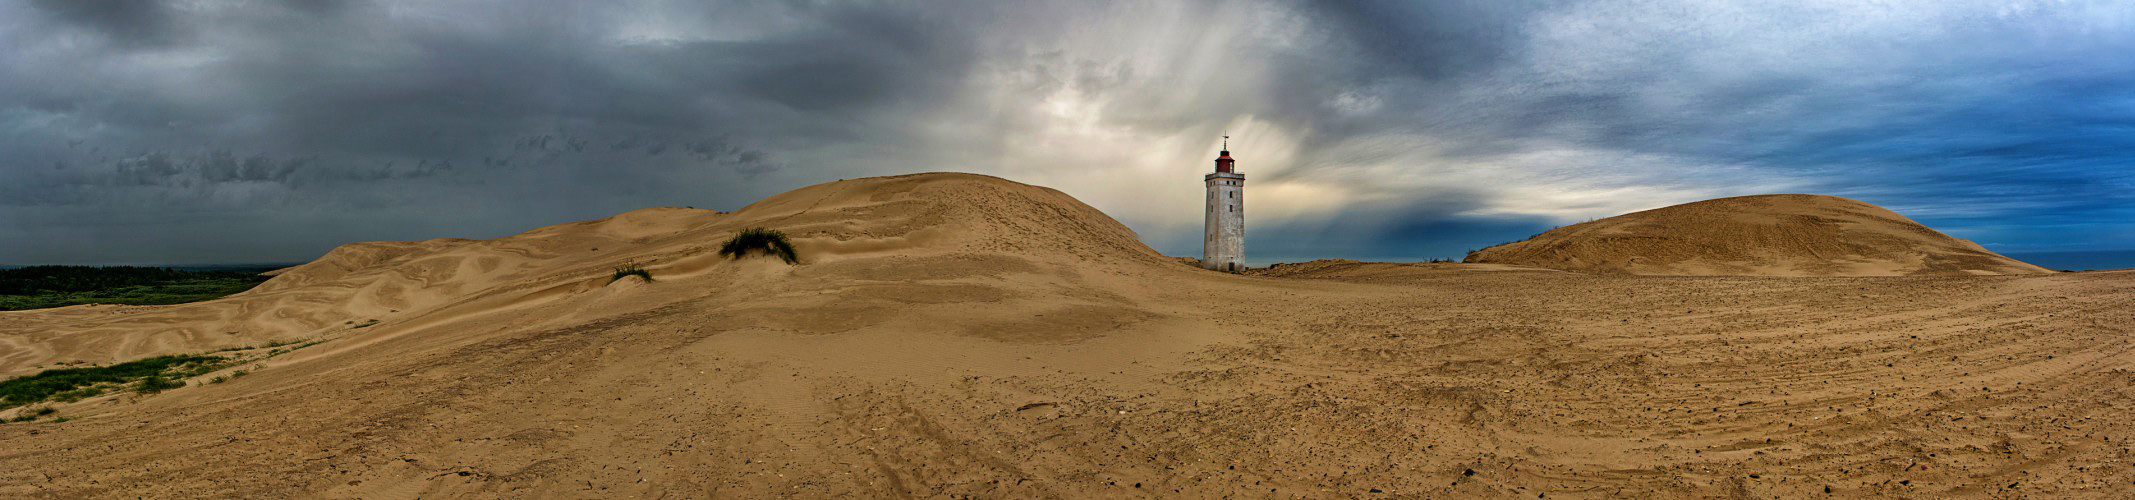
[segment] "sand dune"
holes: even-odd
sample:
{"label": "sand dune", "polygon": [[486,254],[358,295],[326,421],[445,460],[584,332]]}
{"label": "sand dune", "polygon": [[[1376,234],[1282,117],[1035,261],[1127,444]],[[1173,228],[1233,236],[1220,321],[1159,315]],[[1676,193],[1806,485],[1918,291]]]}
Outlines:
{"label": "sand dune", "polygon": [[[253,365],[253,376],[146,396],[109,397],[56,406],[70,422],[0,424],[0,496],[656,497],[1207,496],[1643,497],[1968,496],[2115,497],[2135,486],[2135,272],[1880,278],[1647,277],[1556,272],[1518,266],[1322,261],[1239,275],[1203,271],[1151,252],[1123,225],[1057,191],[968,174],[927,174],[834,182],[779,195],[730,214],[658,208],[487,241],[452,240],[348,245],[238,297],[183,306],[70,308],[0,314],[0,373],[21,374],[58,360],[111,361],[283,338],[324,341]],[[712,250],[738,229],[758,225],[793,234],[804,261],[726,260]],[[645,262],[656,281],[610,281],[611,266]]]}
{"label": "sand dune", "polygon": [[[869,179],[811,187],[766,200],[732,214],[677,208],[644,209],[604,219],[548,227],[493,241],[442,239],[419,242],[381,242],[344,245],[313,262],[276,272],[274,278],[249,292],[218,301],[172,306],[83,306],[32,312],[0,313],[0,334],[25,346],[0,352],[0,376],[18,376],[55,362],[107,363],[159,354],[186,353],[280,341],[323,338],[371,321],[437,321],[437,315],[456,317],[570,297],[607,285],[612,267],[627,262],[642,263],[664,279],[687,278],[709,271],[723,260],[708,249],[744,226],[779,227],[794,236],[815,270],[847,269],[842,262],[856,256],[895,254],[917,265],[947,261],[977,262],[1010,268],[1032,268],[1037,260],[1125,269],[1165,262],[1122,225],[1056,191],[959,173]],[[971,273],[992,273],[1005,268],[980,266]]]}
{"label": "sand dune", "polygon": [[648,237],[644,234],[602,229],[614,226],[677,226],[706,223],[718,217],[707,210],[648,209],[596,222],[552,228],[494,241],[444,239],[419,242],[386,242],[343,245],[312,263],[278,271],[273,279],[247,292],[221,300],[171,306],[78,306],[45,311],[0,313],[0,336],[29,344],[21,349],[0,350],[0,376],[19,376],[49,363],[76,361],[107,363],[159,354],[202,352],[215,349],[332,337],[359,324],[411,318],[476,297],[568,280],[587,282],[619,260],[627,260]]}
{"label": "sand dune", "polygon": [[1469,255],[1466,262],[1507,264],[1584,272],[1648,275],[1884,276],[1929,275],[2038,274],[2051,271],[1995,254],[1968,241],[1952,238],[1877,206],[1843,198],[1808,195],[1763,195],[1709,200],[1628,214],[1555,229],[1524,241],[1488,248]]}

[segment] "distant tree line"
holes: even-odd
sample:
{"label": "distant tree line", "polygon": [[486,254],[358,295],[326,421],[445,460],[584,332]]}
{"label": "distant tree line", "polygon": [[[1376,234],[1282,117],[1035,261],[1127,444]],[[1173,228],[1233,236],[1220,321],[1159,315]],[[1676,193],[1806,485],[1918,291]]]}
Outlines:
{"label": "distant tree line", "polygon": [[232,271],[186,271],[157,267],[114,266],[108,267],[42,265],[0,270],[0,295],[26,295],[51,292],[69,293],[95,291],[137,286],[153,286],[180,282],[237,280],[242,281],[266,281],[266,277],[251,273]]}
{"label": "distant tree line", "polygon": [[34,266],[0,270],[0,311],[32,309],[88,304],[164,305],[215,299],[248,290],[269,279],[253,272],[225,270],[194,271],[152,267]]}

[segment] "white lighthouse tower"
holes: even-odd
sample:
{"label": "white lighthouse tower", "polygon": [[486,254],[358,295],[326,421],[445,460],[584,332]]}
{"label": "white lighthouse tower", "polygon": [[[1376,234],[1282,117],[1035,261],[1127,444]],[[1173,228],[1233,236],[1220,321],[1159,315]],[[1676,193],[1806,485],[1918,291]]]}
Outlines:
{"label": "white lighthouse tower", "polygon": [[1234,171],[1234,162],[1227,149],[1227,136],[1225,136],[1223,149],[1215,162],[1215,172],[1208,174],[1204,177],[1207,189],[1204,244],[1204,252],[1201,262],[1203,268],[1234,273],[1245,268],[1243,256],[1244,217],[1242,187],[1245,176]]}

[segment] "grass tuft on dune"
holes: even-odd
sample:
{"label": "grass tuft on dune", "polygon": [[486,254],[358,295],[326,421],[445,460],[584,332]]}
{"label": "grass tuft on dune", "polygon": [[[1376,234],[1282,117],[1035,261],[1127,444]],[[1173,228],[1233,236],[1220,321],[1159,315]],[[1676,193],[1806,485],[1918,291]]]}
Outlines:
{"label": "grass tuft on dune", "polygon": [[723,244],[718,253],[738,260],[751,252],[776,256],[789,265],[797,263],[797,253],[783,232],[762,228],[748,228],[742,230],[734,237]]}

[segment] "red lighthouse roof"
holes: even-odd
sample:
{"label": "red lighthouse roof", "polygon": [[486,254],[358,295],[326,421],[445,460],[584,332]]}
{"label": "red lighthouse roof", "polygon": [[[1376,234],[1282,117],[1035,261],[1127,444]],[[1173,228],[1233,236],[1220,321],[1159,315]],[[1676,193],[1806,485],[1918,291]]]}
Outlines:
{"label": "red lighthouse roof", "polygon": [[1219,156],[1215,161],[1216,165],[1216,171],[1219,173],[1232,173],[1234,169],[1233,165],[1234,161],[1230,156],[1227,146],[1228,135],[1224,136],[1224,148],[1220,151]]}

